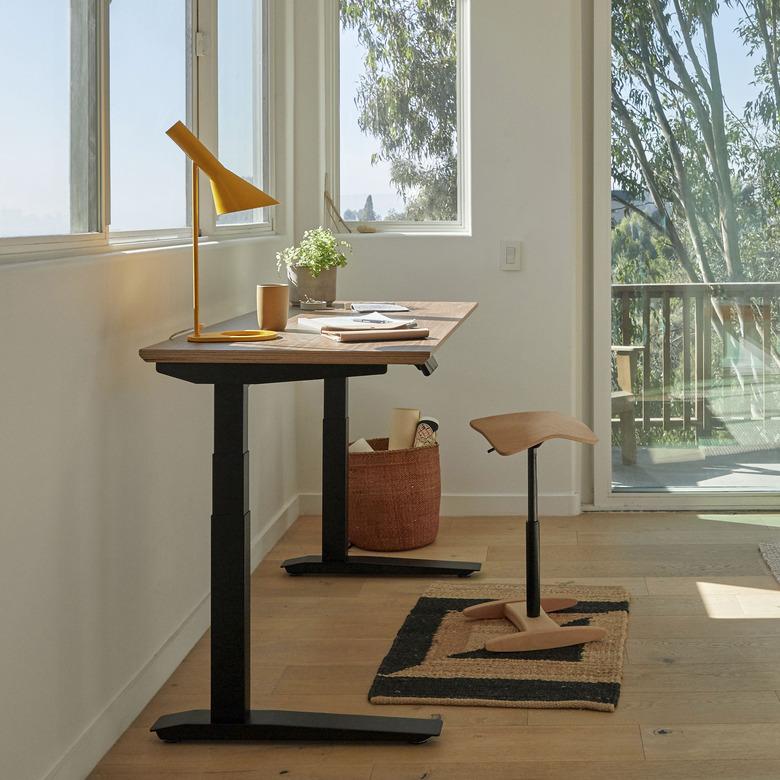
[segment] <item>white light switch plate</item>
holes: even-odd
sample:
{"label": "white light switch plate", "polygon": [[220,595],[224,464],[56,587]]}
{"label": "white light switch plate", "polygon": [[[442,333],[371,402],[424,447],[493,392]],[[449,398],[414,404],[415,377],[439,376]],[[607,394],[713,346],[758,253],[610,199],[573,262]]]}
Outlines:
{"label": "white light switch plate", "polygon": [[500,242],[499,269],[506,271],[520,271],[522,267],[522,242],[515,240],[505,240]]}

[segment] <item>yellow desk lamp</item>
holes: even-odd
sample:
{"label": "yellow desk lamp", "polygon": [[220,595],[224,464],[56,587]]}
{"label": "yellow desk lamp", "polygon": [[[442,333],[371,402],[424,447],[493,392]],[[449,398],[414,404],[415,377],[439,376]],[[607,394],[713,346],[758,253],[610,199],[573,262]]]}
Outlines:
{"label": "yellow desk lamp", "polygon": [[192,162],[193,261],[193,292],[194,330],[187,340],[193,342],[229,342],[270,340],[277,337],[276,332],[265,330],[244,330],[202,333],[199,318],[199,259],[198,255],[199,225],[199,168],[209,177],[215,207],[217,215],[275,205],[280,202],[224,167],[206,147],[180,120],[165,132],[185,153]]}

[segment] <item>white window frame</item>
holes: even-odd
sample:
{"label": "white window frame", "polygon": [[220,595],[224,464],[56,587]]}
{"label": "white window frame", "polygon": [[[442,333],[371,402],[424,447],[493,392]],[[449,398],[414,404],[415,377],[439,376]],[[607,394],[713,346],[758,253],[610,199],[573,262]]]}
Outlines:
{"label": "white window frame", "polygon": [[107,82],[108,0],[97,0],[95,12],[97,59],[96,77],[97,115],[97,132],[99,141],[97,182],[98,191],[97,222],[103,228],[98,231],[70,234],[56,234],[29,236],[0,237],[0,264],[17,261],[29,254],[46,256],[66,250],[96,251],[105,246],[109,237],[105,226],[108,206],[107,201],[107,126],[103,118],[107,115]]}
{"label": "white window frame", "polygon": [[[99,141],[97,185],[98,191],[98,231],[78,234],[7,237],[0,237],[0,265],[129,250],[134,248],[175,246],[190,243],[192,239],[190,190],[185,176],[181,177],[187,189],[187,220],[189,227],[127,231],[110,231],[110,166],[109,25],[109,0],[96,0],[97,58],[97,129]],[[192,128],[206,145],[213,149],[217,148],[217,4],[220,0],[187,0],[190,23],[188,39],[191,68],[188,78],[190,87],[187,97],[189,120]],[[276,191],[275,112],[271,110],[277,75],[275,67],[276,9],[279,0],[267,0],[267,32],[264,36],[268,49],[264,54],[266,71],[266,93],[263,98],[267,105],[268,119],[266,123],[268,174],[265,185],[271,193]],[[270,221],[244,225],[217,226],[215,212],[210,198],[201,198],[200,231],[202,236],[212,241],[277,236],[274,214],[270,211]]]}
{"label": "white window frame", "polygon": [[[193,99],[194,113],[200,139],[212,150],[218,150],[218,17],[217,8],[219,0],[197,0],[197,30],[207,54],[196,58],[196,71],[192,82],[197,85]],[[276,74],[275,65],[275,31],[276,3],[272,0],[266,0],[266,9],[264,39],[267,48],[263,53],[265,64],[264,93],[262,97],[267,115],[265,129],[267,143],[266,156],[268,169],[266,179],[262,187],[271,193],[276,193],[275,136],[273,114],[271,109]],[[201,235],[213,239],[244,238],[258,236],[276,235],[274,210],[265,210],[270,221],[240,225],[218,225],[212,198],[200,198],[200,225]]]}
{"label": "white window frame", "polygon": [[610,187],[611,179],[611,0],[594,3],[593,43],[594,47],[593,117],[593,215],[594,219],[593,240],[593,323],[594,331],[592,360],[594,389],[593,404],[594,429],[599,438],[594,450],[594,509],[610,511],[631,510],[718,510],[773,509],[777,507],[779,493],[726,491],[706,493],[683,489],[660,492],[616,492],[612,490],[611,443],[612,418],[610,397],[611,393],[611,218]]}
{"label": "white window frame", "polygon": [[[382,233],[404,233],[418,235],[471,235],[470,126],[470,22],[471,0],[456,0],[457,94],[457,115],[458,219],[453,221],[389,221],[381,220],[369,222],[344,221],[354,233],[357,225],[367,225]],[[322,0],[321,8],[324,15],[322,26],[324,39],[322,49],[324,56],[321,69],[324,75],[325,113],[324,117],[326,130],[325,146],[326,186],[340,215],[340,79],[339,64],[340,24],[338,0]]]}

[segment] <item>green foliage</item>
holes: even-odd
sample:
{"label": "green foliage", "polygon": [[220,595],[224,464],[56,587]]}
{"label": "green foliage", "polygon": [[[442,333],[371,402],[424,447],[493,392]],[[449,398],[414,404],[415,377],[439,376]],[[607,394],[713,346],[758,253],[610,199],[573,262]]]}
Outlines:
{"label": "green foliage", "polygon": [[612,230],[612,257],[613,263],[612,276],[613,284],[628,283],[634,284],[673,281],[681,281],[679,265],[675,261],[668,239],[664,235],[653,230],[639,214],[634,213],[621,220]]}
{"label": "green foliage", "polygon": [[391,213],[388,218],[416,220],[456,220],[458,214],[457,191],[457,91],[456,0],[341,0],[341,23],[345,28],[354,29],[367,52],[356,98],[360,130],[379,139],[380,148],[373,159],[390,162],[392,182],[405,202],[405,213]]}
{"label": "green foliage", "polygon": [[[659,426],[644,428],[639,424],[635,431],[636,445],[641,447],[686,448],[697,448],[700,443],[697,438],[695,429],[673,428],[665,429]],[[620,447],[622,443],[620,427],[614,427],[612,433],[612,446]]]}
{"label": "green foliage", "polygon": [[293,266],[307,268],[313,277],[317,277],[321,273],[331,268],[343,267],[348,263],[344,251],[351,251],[351,245],[347,241],[337,240],[331,230],[321,227],[304,231],[302,240],[298,246],[286,248],[276,254],[277,264],[277,270],[281,271],[283,267]]}
{"label": "green foliage", "polygon": [[[640,447],[671,448],[697,448],[711,446],[721,446],[735,442],[734,438],[726,428],[718,428],[710,431],[706,437],[700,436],[694,428],[688,428],[674,427],[665,429],[659,425],[655,425],[645,428],[638,424],[635,431],[636,444]],[[618,425],[613,428],[611,439],[613,446],[618,447],[622,445],[621,431]]]}
{"label": "green foliage", "polygon": [[[658,263],[654,263],[647,245],[643,262],[644,277],[623,277],[625,281],[644,281],[647,274],[657,281],[776,281],[780,272],[780,151],[778,48],[780,37],[780,2],[776,0],[614,0],[612,6],[613,64],[612,181],[636,200],[649,193],[658,215],[638,215],[664,244],[656,244]],[[722,90],[721,38],[714,33],[716,16],[727,6],[739,13],[739,23],[734,34],[741,39],[746,57],[754,56],[756,96],[740,115],[734,112]],[[614,269],[628,271],[638,258],[630,256],[636,248],[623,241],[616,228]]]}

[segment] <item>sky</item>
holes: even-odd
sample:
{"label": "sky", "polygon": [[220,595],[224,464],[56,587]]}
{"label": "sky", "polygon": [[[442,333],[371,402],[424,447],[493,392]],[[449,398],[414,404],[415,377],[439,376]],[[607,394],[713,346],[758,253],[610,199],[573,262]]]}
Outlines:
{"label": "sky", "polygon": [[67,232],[66,208],[69,197],[68,173],[69,95],[67,88],[69,65],[68,47],[63,31],[69,28],[69,4],[60,0],[43,0],[38,4],[0,0],[0,14],[5,32],[0,50],[0,103],[4,108],[0,136],[0,165],[4,185],[0,190],[0,236],[34,234],[50,231]]}
{"label": "sky", "polygon": [[163,132],[178,120],[187,123],[186,108],[187,85],[185,5],[182,0],[110,0],[110,108],[111,230],[134,230],[185,227],[187,218],[186,186],[188,167],[184,154]]}
{"label": "sky", "polygon": [[[110,0],[110,100],[111,230],[140,230],[185,227],[188,167],[183,153],[163,134],[176,120],[186,121],[186,48],[184,0]],[[0,192],[0,236],[69,234],[70,98],[69,0],[0,0],[0,18],[13,35],[6,35],[0,50],[0,72],[15,76],[0,78],[0,99],[6,108],[0,133],[0,167],[5,185]],[[251,133],[252,93],[251,68],[251,18],[255,0],[232,0],[220,3],[219,19],[222,56],[220,63],[220,157],[240,175],[255,179]]]}
{"label": "sky", "polygon": [[[185,226],[187,165],[182,153],[163,133],[177,119],[186,120],[185,0],[111,0],[111,199],[112,229],[147,229]],[[0,135],[0,168],[5,186],[0,191],[0,236],[69,233],[70,64],[68,0],[0,0],[0,19],[8,32],[0,49],[0,72],[14,77],[0,79],[0,102],[5,108]],[[253,0],[224,0],[219,4],[222,57],[220,68],[220,156],[241,175],[254,178],[259,175],[253,160],[250,116],[252,94],[250,28]],[[354,98],[364,55],[353,31],[341,31],[341,208],[361,209],[369,192],[380,215],[404,205],[389,181],[388,164],[370,165],[370,157],[379,147],[376,140],[359,132]],[[738,113],[755,90],[751,86],[753,64],[733,31],[739,13],[723,5],[716,23],[725,92],[732,108]]]}

